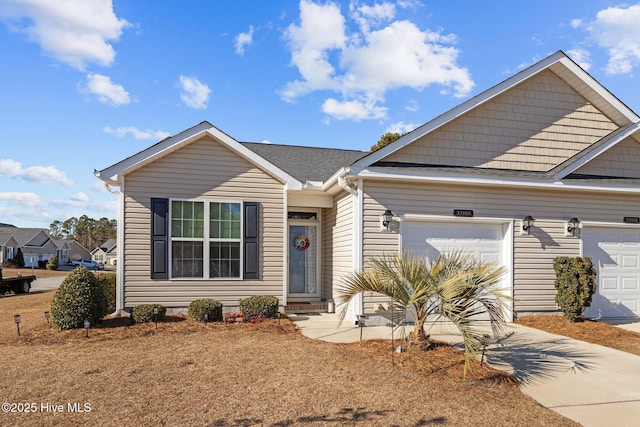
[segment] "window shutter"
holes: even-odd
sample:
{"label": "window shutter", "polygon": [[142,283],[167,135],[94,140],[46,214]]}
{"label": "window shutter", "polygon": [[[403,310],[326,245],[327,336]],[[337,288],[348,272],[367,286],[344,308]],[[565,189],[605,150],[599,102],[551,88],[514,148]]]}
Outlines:
{"label": "window shutter", "polygon": [[259,203],[255,202],[244,202],[244,216],[243,251],[244,258],[243,275],[243,279],[259,279]]}
{"label": "window shutter", "polygon": [[151,278],[157,280],[166,280],[169,278],[168,271],[168,244],[169,240],[168,231],[168,222],[169,200],[165,198],[151,198]]}

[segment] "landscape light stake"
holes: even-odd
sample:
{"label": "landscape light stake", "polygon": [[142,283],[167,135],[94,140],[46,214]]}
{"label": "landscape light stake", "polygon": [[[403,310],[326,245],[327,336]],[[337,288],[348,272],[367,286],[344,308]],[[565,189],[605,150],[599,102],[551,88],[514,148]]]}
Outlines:
{"label": "landscape light stake", "polygon": [[486,348],[489,342],[490,336],[491,335],[485,334],[484,334],[481,341],[482,347],[483,345],[481,360],[481,365],[483,365],[484,357]]}
{"label": "landscape light stake", "polygon": [[19,337],[20,335],[20,316],[21,315],[18,314],[14,315],[14,322],[16,323],[17,327],[17,333]]}
{"label": "landscape light stake", "polygon": [[206,311],[204,314],[204,322],[205,324],[208,323],[208,314]]}
{"label": "landscape light stake", "polygon": [[278,326],[280,326],[281,314],[279,311],[277,314],[278,322]]}
{"label": "landscape light stake", "polygon": [[44,314],[45,320],[46,318],[46,323],[49,323],[50,316],[50,312],[49,311],[45,311]]}
{"label": "landscape light stake", "polygon": [[88,319],[84,319],[84,326],[85,330],[86,338],[89,338],[89,334],[90,322]]}
{"label": "landscape light stake", "polygon": [[153,313],[155,325],[155,329],[157,330],[158,322],[158,317],[159,311],[158,307],[154,307],[153,309]]}
{"label": "landscape light stake", "polygon": [[365,324],[365,315],[358,315],[358,324],[360,328],[360,341],[362,341],[363,329],[363,328]]}

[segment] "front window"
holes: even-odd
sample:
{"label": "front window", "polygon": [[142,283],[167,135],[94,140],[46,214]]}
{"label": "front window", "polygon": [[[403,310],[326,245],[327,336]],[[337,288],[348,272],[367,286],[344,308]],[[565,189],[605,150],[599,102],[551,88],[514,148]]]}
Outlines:
{"label": "front window", "polygon": [[172,201],[171,208],[171,278],[241,278],[241,222],[241,203],[186,201]]}

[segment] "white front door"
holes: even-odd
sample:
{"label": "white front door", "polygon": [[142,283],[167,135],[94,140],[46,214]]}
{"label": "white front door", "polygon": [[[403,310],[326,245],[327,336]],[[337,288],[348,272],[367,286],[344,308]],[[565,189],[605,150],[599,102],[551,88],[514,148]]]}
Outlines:
{"label": "white front door", "polygon": [[583,255],[590,258],[597,272],[597,290],[592,299],[591,305],[585,312],[585,316],[599,318],[611,318],[632,317],[640,315],[640,230],[629,228],[606,228],[586,227],[582,229],[583,249]]}
{"label": "white front door", "polygon": [[295,301],[308,300],[320,300],[320,278],[319,257],[320,253],[319,238],[319,226],[315,221],[299,220],[289,220],[288,256],[289,260],[288,270],[289,292],[289,300]]}

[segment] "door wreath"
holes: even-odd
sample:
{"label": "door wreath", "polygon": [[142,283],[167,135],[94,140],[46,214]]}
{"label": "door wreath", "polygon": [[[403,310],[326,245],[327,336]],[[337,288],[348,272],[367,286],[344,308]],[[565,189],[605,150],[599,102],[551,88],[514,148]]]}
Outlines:
{"label": "door wreath", "polygon": [[299,234],[294,241],[294,245],[298,250],[303,251],[304,251],[308,249],[310,245],[310,241],[308,237],[303,234]]}

